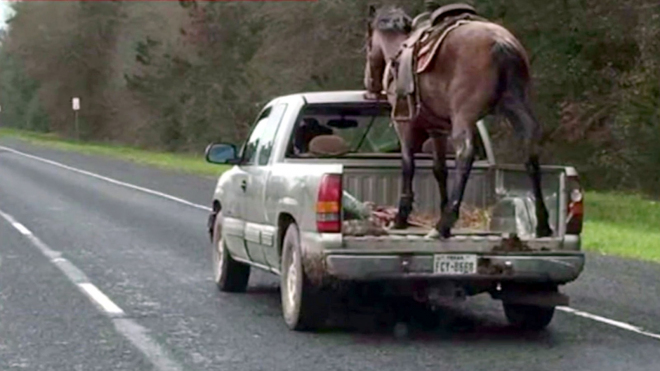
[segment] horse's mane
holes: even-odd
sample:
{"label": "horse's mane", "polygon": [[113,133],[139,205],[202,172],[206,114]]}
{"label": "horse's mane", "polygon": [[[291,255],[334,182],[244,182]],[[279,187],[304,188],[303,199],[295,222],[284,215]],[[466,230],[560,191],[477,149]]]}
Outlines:
{"label": "horse's mane", "polygon": [[372,22],[372,27],[377,30],[388,32],[395,32],[410,33],[412,26],[412,19],[406,14],[404,10],[398,7],[391,6],[387,6],[378,9]]}

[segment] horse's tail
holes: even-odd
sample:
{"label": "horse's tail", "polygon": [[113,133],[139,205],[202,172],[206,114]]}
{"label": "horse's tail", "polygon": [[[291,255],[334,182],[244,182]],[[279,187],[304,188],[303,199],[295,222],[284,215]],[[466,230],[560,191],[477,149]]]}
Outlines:
{"label": "horse's tail", "polygon": [[529,62],[522,46],[511,40],[497,40],[492,48],[492,54],[498,74],[495,113],[504,116],[513,126],[517,134],[526,139],[535,141],[540,140],[541,128],[532,111],[529,96],[531,81],[531,74]]}
{"label": "horse's tail", "polygon": [[497,97],[501,97],[505,95],[526,101],[528,93],[530,80],[530,67],[523,48],[510,40],[496,40],[492,48],[492,54],[498,73],[498,82],[496,88]]}

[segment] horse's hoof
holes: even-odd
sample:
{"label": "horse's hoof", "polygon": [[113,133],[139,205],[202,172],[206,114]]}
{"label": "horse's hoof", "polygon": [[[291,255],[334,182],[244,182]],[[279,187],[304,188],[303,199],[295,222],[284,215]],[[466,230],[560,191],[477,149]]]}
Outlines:
{"label": "horse's hoof", "polygon": [[537,227],[536,234],[538,238],[549,237],[553,235],[553,230],[547,225],[543,226],[541,226]]}
{"label": "horse's hoof", "polygon": [[398,219],[392,222],[391,229],[396,230],[403,230],[408,228],[409,226],[408,222],[405,220],[398,220]]}
{"label": "horse's hoof", "polygon": [[436,228],[437,234],[438,234],[440,239],[447,239],[451,237],[451,228],[440,223]]}
{"label": "horse's hoof", "polygon": [[439,231],[441,239],[449,239],[451,236],[451,231],[448,227],[447,229],[443,229]]}
{"label": "horse's hoof", "polygon": [[435,229],[433,229],[437,232],[435,234],[441,239],[446,239],[450,237],[451,235],[451,226],[448,226],[446,222],[445,224],[442,219],[437,222]]}

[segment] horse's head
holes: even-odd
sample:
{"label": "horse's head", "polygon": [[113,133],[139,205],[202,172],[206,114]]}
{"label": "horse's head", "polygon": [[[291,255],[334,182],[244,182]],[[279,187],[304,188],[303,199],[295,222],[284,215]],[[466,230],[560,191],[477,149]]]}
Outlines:
{"label": "horse's head", "polygon": [[393,57],[400,45],[410,32],[412,25],[412,20],[401,8],[390,6],[382,7],[378,9],[370,5],[367,26],[366,54],[365,79],[365,86],[370,92],[379,93],[382,89],[382,77],[387,60]]}

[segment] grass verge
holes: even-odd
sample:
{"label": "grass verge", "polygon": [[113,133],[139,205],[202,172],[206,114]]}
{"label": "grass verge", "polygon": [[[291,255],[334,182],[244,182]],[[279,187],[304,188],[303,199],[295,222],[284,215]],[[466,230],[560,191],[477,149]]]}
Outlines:
{"label": "grass verge", "polygon": [[588,250],[596,251],[608,255],[614,255],[651,261],[660,262],[660,202],[648,200],[641,196],[619,193],[606,193],[588,192],[585,196],[585,222],[582,234],[583,240],[583,247]]}
{"label": "grass verge", "polygon": [[0,128],[0,137],[10,137],[17,138],[32,144],[68,151],[73,151],[85,154],[100,155],[152,166],[169,170],[207,176],[218,176],[229,167],[207,163],[202,155],[179,154],[163,152],[148,151],[120,145],[80,142],[62,138],[52,134],[46,134],[13,129],[5,128]]}
{"label": "grass verge", "polygon": [[[604,254],[660,262],[660,202],[649,201],[641,196],[620,193],[587,192],[585,199],[585,222],[582,235],[584,249]],[[51,134],[43,134],[10,129],[0,129],[0,136],[16,137],[31,143],[57,149],[107,156],[176,171],[209,176],[217,176],[229,167],[207,164],[202,156],[147,151],[128,147],[104,144],[80,143],[60,138]]]}

